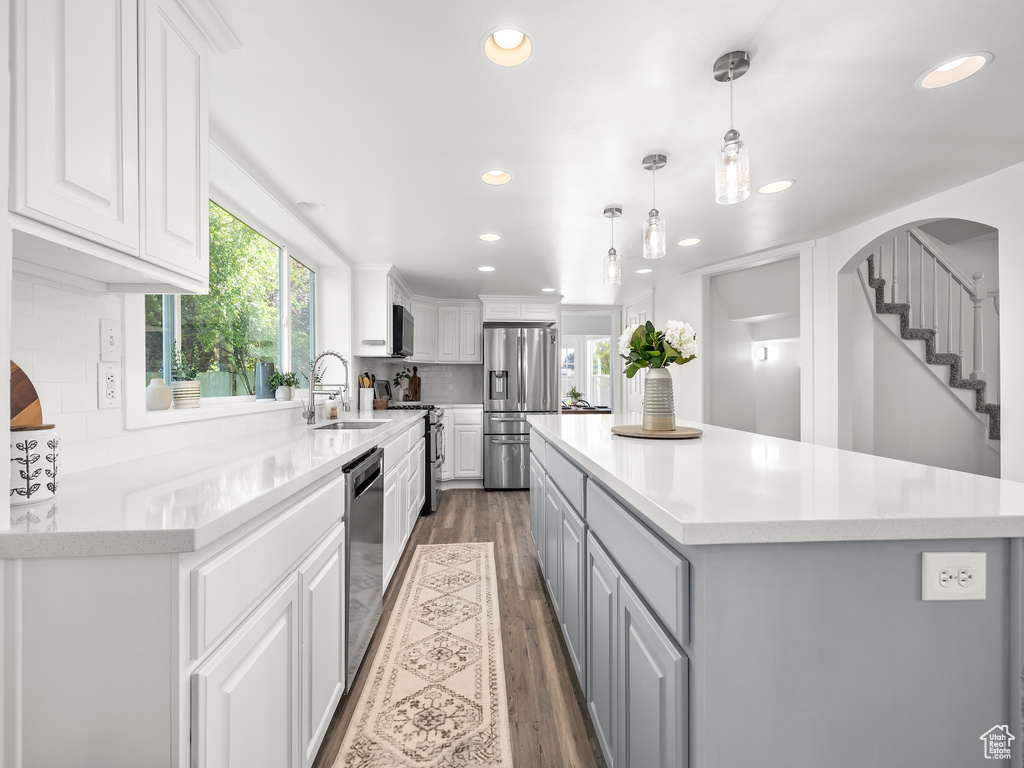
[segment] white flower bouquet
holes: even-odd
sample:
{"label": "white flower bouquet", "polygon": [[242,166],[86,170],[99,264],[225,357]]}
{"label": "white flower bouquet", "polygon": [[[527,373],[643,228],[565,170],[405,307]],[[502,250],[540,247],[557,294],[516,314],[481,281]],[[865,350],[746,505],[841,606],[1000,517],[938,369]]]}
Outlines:
{"label": "white flower bouquet", "polygon": [[625,371],[627,378],[632,378],[641,368],[663,368],[671,364],[684,364],[696,358],[698,353],[696,335],[692,327],[684,322],[670,321],[666,323],[664,331],[658,331],[650,321],[625,330],[619,340],[619,354],[627,362]]}

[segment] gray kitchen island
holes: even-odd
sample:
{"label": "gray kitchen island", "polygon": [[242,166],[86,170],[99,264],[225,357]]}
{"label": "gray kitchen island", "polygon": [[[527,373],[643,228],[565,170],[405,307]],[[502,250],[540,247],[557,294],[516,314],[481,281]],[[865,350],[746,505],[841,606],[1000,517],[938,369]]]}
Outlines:
{"label": "gray kitchen island", "polygon": [[[704,425],[698,440],[666,441],[612,436],[611,429],[623,416],[531,416],[531,525],[544,579],[606,759],[613,768],[688,766],[695,768],[842,768],[1021,766],[1021,584],[1024,484]],[[1009,747],[1009,759],[1000,759],[1000,743]]]}

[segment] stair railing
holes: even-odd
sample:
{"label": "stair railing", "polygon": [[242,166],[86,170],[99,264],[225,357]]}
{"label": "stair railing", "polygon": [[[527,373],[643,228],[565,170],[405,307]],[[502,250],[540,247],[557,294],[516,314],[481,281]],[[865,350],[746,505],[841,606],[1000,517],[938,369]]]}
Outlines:
{"label": "stair railing", "polygon": [[[885,240],[878,245],[878,277],[886,279],[890,303],[901,303],[900,272],[905,277],[903,302],[910,306],[910,324],[922,328],[930,328],[935,331],[936,349],[940,338],[944,338],[947,352],[957,354],[961,359],[961,370],[965,370],[965,341],[968,337],[966,325],[970,321],[973,339],[971,379],[984,379],[984,304],[989,298],[993,299],[995,311],[999,313],[998,293],[987,293],[984,273],[978,272],[969,277],[950,260],[927,234],[916,227],[906,230],[906,246],[902,249],[899,235],[892,236],[891,249]],[[945,292],[946,316],[940,318],[940,296]],[[915,282],[913,265],[915,250],[917,257],[917,278]]]}

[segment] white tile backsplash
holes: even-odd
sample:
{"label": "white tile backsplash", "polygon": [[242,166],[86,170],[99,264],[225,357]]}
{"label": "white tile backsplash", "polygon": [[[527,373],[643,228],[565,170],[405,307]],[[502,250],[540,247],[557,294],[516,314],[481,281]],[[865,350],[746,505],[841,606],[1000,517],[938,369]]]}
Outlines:
{"label": "white tile backsplash", "polygon": [[129,431],[124,428],[123,410],[99,410],[97,400],[97,365],[99,361],[99,319],[112,319],[122,322],[122,296],[92,294],[19,279],[12,283],[11,359],[23,369],[32,381],[40,398],[44,421],[56,425],[62,437],[64,471],[70,473],[187,448],[208,440],[223,439],[275,429],[298,420],[298,410],[279,410]]}
{"label": "white tile backsplash", "polygon": [[483,403],[483,366],[478,364],[406,363],[407,362],[370,358],[356,358],[354,368],[356,373],[368,371],[380,378],[385,378],[393,384],[393,378],[397,372],[405,368],[417,368],[416,374],[421,378],[421,401],[441,403]]}

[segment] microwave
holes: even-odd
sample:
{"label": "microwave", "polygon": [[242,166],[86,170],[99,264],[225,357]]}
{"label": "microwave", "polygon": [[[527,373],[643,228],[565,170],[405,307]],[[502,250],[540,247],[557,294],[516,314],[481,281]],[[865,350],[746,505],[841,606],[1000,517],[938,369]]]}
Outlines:
{"label": "microwave", "polygon": [[390,351],[392,356],[403,357],[408,357],[414,354],[414,320],[411,312],[403,306],[397,304],[393,306],[393,320],[392,331],[393,347]]}

